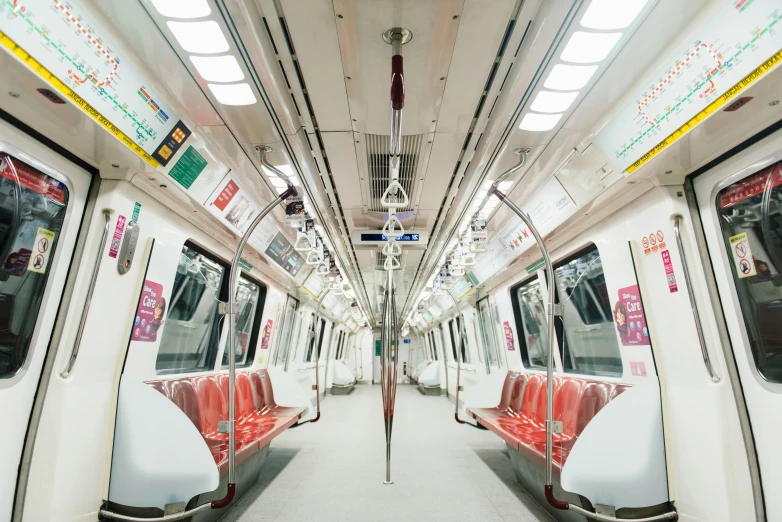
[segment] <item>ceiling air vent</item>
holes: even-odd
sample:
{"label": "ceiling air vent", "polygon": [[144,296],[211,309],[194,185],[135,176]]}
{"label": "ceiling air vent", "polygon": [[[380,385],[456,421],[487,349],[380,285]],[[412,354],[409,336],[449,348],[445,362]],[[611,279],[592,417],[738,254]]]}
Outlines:
{"label": "ceiling air vent", "polygon": [[384,265],[386,257],[382,252],[381,250],[377,250],[376,253],[375,270],[379,270],[381,271],[385,270]]}
{"label": "ceiling air vent", "polygon": [[[365,139],[367,154],[367,171],[369,175],[369,192],[370,198],[368,211],[382,211],[386,210],[380,205],[380,200],[390,181],[389,176],[389,146],[390,136],[383,135],[365,134]],[[420,154],[425,143],[425,134],[402,136],[402,149],[399,181],[409,197],[413,203],[416,176]],[[409,206],[398,210],[408,210]]]}

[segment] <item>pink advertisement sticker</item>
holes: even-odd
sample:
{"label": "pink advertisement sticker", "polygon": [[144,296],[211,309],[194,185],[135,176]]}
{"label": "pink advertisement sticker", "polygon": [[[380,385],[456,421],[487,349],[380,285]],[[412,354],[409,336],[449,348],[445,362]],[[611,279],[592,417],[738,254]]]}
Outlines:
{"label": "pink advertisement sticker", "polygon": [[117,257],[120,244],[123,233],[125,227],[126,219],[123,215],[118,215],[117,221],[113,237],[111,242],[109,256],[113,258]]}
{"label": "pink advertisement sticker", "polygon": [[646,377],[647,375],[646,367],[644,362],[636,362],[632,361],[628,364],[630,364],[631,372],[633,376]]}
{"label": "pink advertisement sticker", "polygon": [[504,331],[506,340],[507,350],[510,351],[515,351],[515,345],[513,337],[513,333],[508,321],[504,321]]}
{"label": "pink advertisement sticker", "polygon": [[156,342],[158,332],[164,322],[166,310],[166,302],[163,296],[163,285],[145,279],[134,322],[131,341],[148,342]]}
{"label": "pink advertisement sticker", "polygon": [[678,292],[678,288],[672,265],[670,254],[668,250],[664,250],[666,251],[662,251],[662,257],[665,269],[666,276],[670,293]]}
{"label": "pink advertisement sticker", "polygon": [[639,291],[638,285],[633,285],[619,289],[618,294],[619,298],[615,305],[614,312],[614,318],[616,327],[624,346],[643,345],[649,345],[649,335]]}
{"label": "pink advertisement sticker", "polygon": [[261,349],[268,349],[272,330],[273,322],[270,318],[265,326],[263,332],[261,345]]}

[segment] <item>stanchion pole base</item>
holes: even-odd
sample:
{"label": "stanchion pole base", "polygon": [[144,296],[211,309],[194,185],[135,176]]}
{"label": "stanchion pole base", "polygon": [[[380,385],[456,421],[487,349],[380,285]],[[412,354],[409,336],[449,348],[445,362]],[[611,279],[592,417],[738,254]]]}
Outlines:
{"label": "stanchion pole base", "polygon": [[395,483],[392,481],[385,481],[384,479],[383,484],[384,484],[388,485],[393,484]]}

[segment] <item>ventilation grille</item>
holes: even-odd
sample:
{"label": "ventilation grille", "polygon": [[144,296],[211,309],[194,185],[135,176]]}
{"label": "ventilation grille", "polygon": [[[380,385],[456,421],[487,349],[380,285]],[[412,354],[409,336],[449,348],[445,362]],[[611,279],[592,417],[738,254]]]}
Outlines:
{"label": "ventilation grille", "polygon": [[[367,154],[367,171],[369,175],[369,192],[370,196],[369,211],[385,211],[380,203],[381,197],[390,183],[389,172],[389,146],[390,136],[382,135],[366,134],[365,139]],[[400,172],[399,173],[399,181],[412,203],[419,157],[423,145],[425,134],[402,136]],[[398,210],[408,210],[410,206]]]}
{"label": "ventilation grille", "polygon": [[381,250],[377,250],[375,253],[375,270],[384,270],[384,265],[386,257],[382,252]]}

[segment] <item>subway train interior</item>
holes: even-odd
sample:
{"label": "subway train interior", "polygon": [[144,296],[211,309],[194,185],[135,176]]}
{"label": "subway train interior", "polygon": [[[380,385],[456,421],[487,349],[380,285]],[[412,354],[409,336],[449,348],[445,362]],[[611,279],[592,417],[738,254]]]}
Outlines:
{"label": "subway train interior", "polygon": [[782,0],[0,0],[0,522],[93,521],[596,521],[782,522]]}

